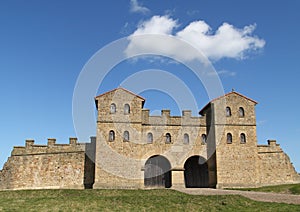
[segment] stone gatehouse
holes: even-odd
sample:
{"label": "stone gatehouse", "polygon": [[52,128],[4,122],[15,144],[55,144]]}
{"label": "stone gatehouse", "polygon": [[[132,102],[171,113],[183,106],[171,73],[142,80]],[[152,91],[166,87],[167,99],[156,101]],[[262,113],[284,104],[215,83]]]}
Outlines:
{"label": "stone gatehouse", "polygon": [[162,110],[160,116],[151,116],[148,109],[143,108],[146,99],[123,88],[118,88],[95,97],[96,108],[98,112],[96,137],[91,137],[91,143],[78,143],[76,138],[70,138],[69,144],[56,144],[54,139],[48,139],[48,145],[36,145],[33,140],[27,140],[25,147],[15,147],[0,173],[0,189],[28,189],[51,188],[136,188],[159,187],[215,187],[219,188],[234,187],[253,187],[289,183],[300,183],[300,177],[292,165],[288,156],[282,150],[275,140],[269,140],[267,145],[257,145],[255,106],[257,102],[234,91],[211,101],[199,111],[200,116],[193,117],[190,110],[182,111],[182,116],[171,116],[169,110]]}

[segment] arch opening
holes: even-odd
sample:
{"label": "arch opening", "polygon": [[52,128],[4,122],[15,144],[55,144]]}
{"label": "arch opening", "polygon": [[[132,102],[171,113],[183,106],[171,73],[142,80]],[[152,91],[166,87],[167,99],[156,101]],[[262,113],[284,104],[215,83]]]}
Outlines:
{"label": "arch opening", "polygon": [[206,159],[200,156],[193,156],[189,158],[185,161],[184,168],[184,173],[185,187],[188,188],[207,188],[209,187],[209,183],[208,164],[206,160]]}
{"label": "arch opening", "polygon": [[160,187],[169,188],[172,186],[171,169],[171,165],[168,159],[163,156],[159,155],[156,155],[151,157],[147,160],[145,164],[144,177],[144,186],[147,187]]}

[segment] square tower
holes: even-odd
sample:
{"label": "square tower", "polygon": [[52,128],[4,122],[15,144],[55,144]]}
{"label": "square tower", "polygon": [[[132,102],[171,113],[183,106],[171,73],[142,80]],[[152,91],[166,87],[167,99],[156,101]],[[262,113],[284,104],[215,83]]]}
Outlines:
{"label": "square tower", "polygon": [[208,131],[209,138],[212,144],[209,151],[215,151],[215,154],[217,187],[227,187],[254,186],[257,182],[257,170],[256,166],[257,162],[257,146],[256,127],[255,106],[257,102],[233,91],[223,96],[213,100],[204,107],[200,112],[203,116],[205,113],[207,117]]}

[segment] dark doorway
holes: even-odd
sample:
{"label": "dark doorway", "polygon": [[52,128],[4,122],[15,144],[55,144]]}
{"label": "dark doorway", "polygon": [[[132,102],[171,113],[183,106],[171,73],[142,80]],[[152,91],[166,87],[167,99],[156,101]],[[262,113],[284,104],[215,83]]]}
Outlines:
{"label": "dark doorway", "polygon": [[186,188],[200,188],[209,187],[209,183],[208,168],[207,162],[203,157],[197,156],[193,156],[189,158],[188,158],[186,162],[185,161],[184,170],[185,168],[184,174],[185,184]]}
{"label": "dark doorway", "polygon": [[146,187],[159,187],[170,188],[172,184],[171,179],[171,166],[169,161],[165,157],[158,155],[157,156],[153,156],[148,159],[145,164],[144,181],[145,188]]}

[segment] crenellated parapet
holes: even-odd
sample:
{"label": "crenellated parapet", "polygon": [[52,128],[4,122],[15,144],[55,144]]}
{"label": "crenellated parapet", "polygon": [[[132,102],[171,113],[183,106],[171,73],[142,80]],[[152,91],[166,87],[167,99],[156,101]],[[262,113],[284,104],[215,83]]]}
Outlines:
{"label": "crenellated parapet", "polygon": [[257,145],[258,150],[258,154],[271,153],[278,153],[283,152],[283,151],[280,146],[280,145],[279,143],[278,145],[276,140],[268,140],[268,145]]}
{"label": "crenellated parapet", "polygon": [[29,189],[52,188],[91,188],[94,181],[94,165],[96,137],[91,137],[91,143],[78,143],[76,138],[69,138],[69,144],[56,144],[56,139],[52,138],[48,139],[47,145],[39,145],[35,144],[34,140],[26,140],[25,146],[20,146],[14,147],[10,157],[8,159],[0,173],[0,189]]}
{"label": "crenellated parapet", "polygon": [[148,109],[143,109],[142,112],[142,124],[145,125],[158,126],[162,125],[167,126],[198,126],[196,127],[202,126],[206,126],[206,122],[205,117],[193,117],[191,114],[191,110],[183,110],[182,112],[182,116],[171,116],[170,114],[170,110],[161,110],[161,115],[159,116],[151,116],[150,114],[150,110]]}
{"label": "crenellated parapet", "polygon": [[28,155],[41,154],[62,153],[78,152],[82,152],[86,150],[85,149],[86,144],[84,143],[79,143],[77,142],[77,138],[69,138],[69,144],[56,144],[56,139],[52,138],[49,138],[48,141],[47,145],[39,145],[35,144],[34,140],[26,140],[25,145],[26,146],[15,146],[12,151],[12,156]]}

